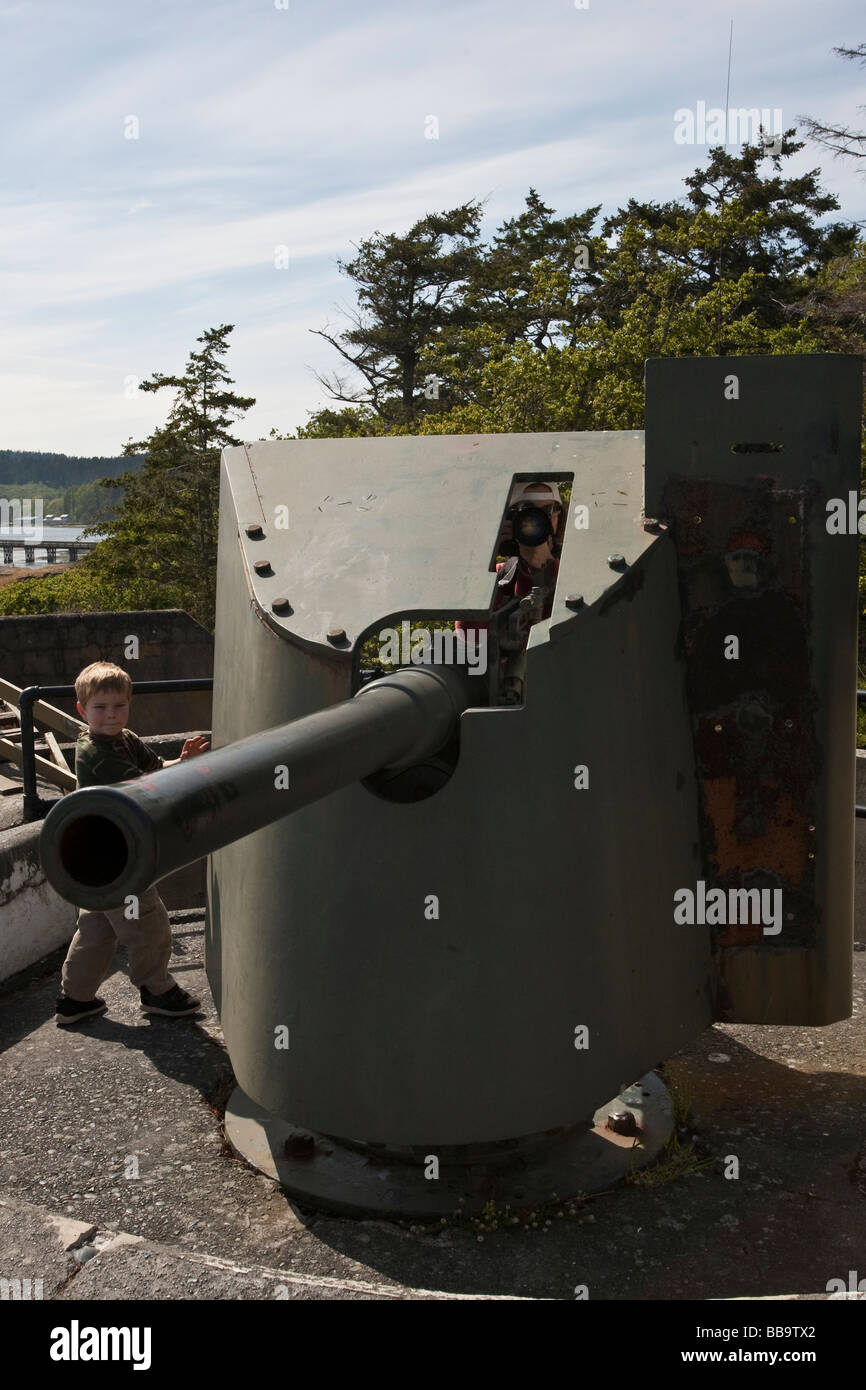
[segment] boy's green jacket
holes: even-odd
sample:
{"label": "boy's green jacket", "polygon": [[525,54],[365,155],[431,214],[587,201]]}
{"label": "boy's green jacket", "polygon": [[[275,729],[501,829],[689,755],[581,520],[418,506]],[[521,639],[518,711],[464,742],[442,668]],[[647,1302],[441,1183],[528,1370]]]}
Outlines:
{"label": "boy's green jacket", "polygon": [[88,731],[79,735],[76,746],[75,769],[77,788],[114,784],[162,768],[163,760],[146,746],[138,736],[129,729],[124,729],[117,735],[99,735]]}

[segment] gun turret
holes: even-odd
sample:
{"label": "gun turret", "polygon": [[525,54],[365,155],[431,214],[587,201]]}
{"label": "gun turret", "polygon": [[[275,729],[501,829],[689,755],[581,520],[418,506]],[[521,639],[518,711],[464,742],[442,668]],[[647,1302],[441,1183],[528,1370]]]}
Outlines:
{"label": "gun turret", "polygon": [[[83,906],[112,907],[182,865],[208,854],[205,969],[238,1086],[226,1109],[226,1132],[237,1151],[313,1207],[442,1216],[489,1200],[516,1206],[610,1185],[604,1107],[634,1110],[644,1162],[662,1133],[651,1118],[649,1068],[719,1022],[821,1026],[849,1016],[852,1004],[853,814],[862,359],[851,355],[651,359],[646,374],[646,430],[263,441],[226,448],[221,459],[212,752],[131,782],[72,793],[51,810],[41,838],[42,864],[59,893]],[[496,607],[498,540],[517,486],[569,490],[555,574],[535,573],[532,590]],[[627,1132],[615,1128],[618,1174],[637,1162]],[[361,688],[378,641],[378,661],[400,669]],[[459,620],[474,641],[460,643],[446,624]]]}

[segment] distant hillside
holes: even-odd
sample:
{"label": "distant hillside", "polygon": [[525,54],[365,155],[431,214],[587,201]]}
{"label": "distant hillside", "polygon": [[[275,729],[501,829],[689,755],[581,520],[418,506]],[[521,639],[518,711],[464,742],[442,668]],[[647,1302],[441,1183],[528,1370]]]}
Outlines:
{"label": "distant hillside", "polygon": [[125,472],[138,472],[144,461],[143,456],[127,457],[83,457],[38,451],[0,450],[0,486],[32,480],[59,489],[91,482],[103,477],[113,477]]}

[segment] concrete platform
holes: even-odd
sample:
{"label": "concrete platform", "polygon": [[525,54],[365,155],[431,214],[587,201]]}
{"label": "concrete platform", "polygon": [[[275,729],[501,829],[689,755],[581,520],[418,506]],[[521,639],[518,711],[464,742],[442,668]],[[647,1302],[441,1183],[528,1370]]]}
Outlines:
{"label": "concrete platform", "polygon": [[[713,1027],[667,1063],[662,1073],[681,1109],[690,1093],[694,1118],[678,1130],[681,1155],[697,1144],[680,1177],[672,1163],[654,1174],[670,1179],[653,1186],[623,1185],[568,1207],[499,1215],[479,1226],[460,1216],[427,1226],[328,1216],[304,1209],[230,1151],[221,1127],[225,1103],[235,1083],[203,972],[203,917],[196,912],[172,912],[175,938],[172,972],[206,1005],[198,1021],[144,1016],[118,956],[103,989],[109,1013],[64,1030],[52,1023],[62,950],[0,986],[0,1280],[42,1280],[42,1297],[63,1301],[112,1299],[566,1299],[584,1284],[591,1300],[666,1300],[761,1298],[828,1299],[828,1280],[866,1277],[866,950],[855,952],[856,1016],[828,1028]],[[725,1177],[731,1155],[739,1161],[739,1178]]]}

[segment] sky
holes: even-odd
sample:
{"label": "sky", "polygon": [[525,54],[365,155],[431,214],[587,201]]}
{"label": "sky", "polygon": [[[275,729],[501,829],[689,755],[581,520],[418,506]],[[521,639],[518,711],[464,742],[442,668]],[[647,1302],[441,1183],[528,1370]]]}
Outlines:
{"label": "sky", "polygon": [[[530,185],[561,216],[602,203],[602,216],[635,199],[661,201],[684,196],[683,178],[705,163],[708,145],[676,143],[675,111],[725,106],[730,27],[733,19],[729,107],[780,109],[784,128],[804,115],[866,129],[866,69],[831,52],[866,40],[863,0],[572,0],[366,0],[19,0],[0,0],[0,448],[116,456],[128,439],[143,439],[169,415],[171,392],[143,393],[136,386],[155,372],[180,374],[204,329],[234,323],[227,363],[237,391],[258,401],[234,428],[243,440],[294,430],[329,400],[314,376],[341,367],[338,353],[311,330],[344,328],[353,288],[336,264],[375,231],[402,233],[424,214],[483,198],[485,236],[522,209]],[[812,143],[782,166],[787,177],[819,166],[823,185],[842,205],[830,218],[866,223],[866,174]]]}

